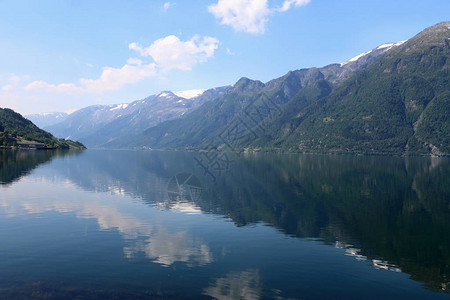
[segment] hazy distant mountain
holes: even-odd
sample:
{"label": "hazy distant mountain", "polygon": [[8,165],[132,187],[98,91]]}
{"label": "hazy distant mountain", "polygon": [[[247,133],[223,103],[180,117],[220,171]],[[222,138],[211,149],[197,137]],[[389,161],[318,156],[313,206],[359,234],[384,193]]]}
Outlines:
{"label": "hazy distant mountain", "polygon": [[[246,122],[247,134],[234,142],[236,148],[273,149],[287,151],[304,151],[393,154],[413,153],[434,154],[450,154],[450,129],[449,52],[450,22],[443,22],[425,30],[408,41],[382,45],[345,62],[320,68],[312,68],[289,72],[283,77],[264,83],[244,78],[240,80],[222,96],[212,102],[208,102],[182,118],[165,122],[146,130],[143,134],[136,137],[127,136],[122,139],[108,143],[113,147],[135,147],[172,149],[187,148],[200,149],[210,144],[222,147],[226,145],[220,135],[238,120]],[[245,114],[246,109],[263,94],[269,98],[271,103],[278,108],[277,115],[264,121],[263,127]]]}
{"label": "hazy distant mountain", "polygon": [[60,122],[64,121],[68,116],[68,114],[63,112],[51,112],[49,113],[41,113],[25,115],[24,117],[31,121],[39,127],[42,128],[53,125]]}
{"label": "hazy distant mountain", "polygon": [[203,104],[224,94],[229,87],[225,86],[206,90],[194,90],[178,92],[165,91],[134,102],[114,105],[96,105],[87,107],[74,112],[67,117],[64,121],[44,128],[59,137],[75,139],[83,142],[89,147],[97,147],[109,142],[113,141],[119,137],[124,136],[134,135],[143,131],[164,121],[180,117]]}

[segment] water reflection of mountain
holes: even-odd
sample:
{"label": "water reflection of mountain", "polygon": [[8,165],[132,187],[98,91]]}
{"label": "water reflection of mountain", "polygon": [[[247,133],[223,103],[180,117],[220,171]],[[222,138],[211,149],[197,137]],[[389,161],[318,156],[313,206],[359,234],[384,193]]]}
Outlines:
{"label": "water reflection of mountain", "polygon": [[445,158],[405,158],[301,155],[274,155],[252,154],[234,162],[232,170],[223,176],[214,185],[196,166],[192,153],[161,152],[85,151],[78,159],[54,161],[48,172],[61,172],[73,182],[87,190],[130,194],[150,204],[170,208],[180,203],[172,203],[166,193],[167,184],[171,177],[184,171],[194,173],[202,180],[203,192],[191,205],[200,208],[204,212],[219,214],[230,218],[239,226],[262,221],[277,228],[286,234],[301,237],[319,237],[325,242],[347,249],[346,253],[358,259],[372,260],[375,267],[397,269],[409,274],[415,280],[424,282],[429,289],[436,291],[449,291],[450,235],[450,176],[449,160]]}
{"label": "water reflection of mountain", "polygon": [[245,224],[262,220],[275,226],[287,234],[304,237],[320,237],[326,242],[333,243],[340,241],[353,245],[353,249],[360,249],[359,254],[375,261],[387,261],[392,265],[400,267],[402,271],[411,274],[413,279],[426,283],[427,287],[435,291],[449,291],[450,235],[450,171],[448,159],[424,158],[414,158],[408,159],[396,158],[329,156],[267,156],[259,157],[251,156],[242,162],[245,166],[224,181],[223,188],[228,194],[222,198],[216,197],[225,213],[239,224]]}
{"label": "water reflection of mountain", "polygon": [[[414,279],[427,283],[428,287],[434,290],[449,289],[448,282],[450,254],[450,232],[449,194],[450,179],[447,160],[413,159],[405,161],[400,158],[311,157],[305,156],[275,159],[270,163],[272,176],[263,182],[274,201],[263,203],[260,197],[254,197],[265,213],[262,219],[275,225],[287,233],[299,236],[317,236],[328,242],[343,241],[361,249],[360,255],[389,261],[390,264],[399,266],[405,272],[411,274]],[[253,163],[252,174],[267,174],[262,165]],[[252,191],[248,190],[244,198],[250,197]],[[244,177],[235,179],[242,182]],[[241,218],[246,221],[246,215]]]}
{"label": "water reflection of mountain", "polygon": [[34,169],[40,165],[49,162],[54,158],[66,155],[71,155],[78,152],[74,151],[49,150],[51,151],[37,150],[0,150],[0,184],[10,184],[28,174]]}

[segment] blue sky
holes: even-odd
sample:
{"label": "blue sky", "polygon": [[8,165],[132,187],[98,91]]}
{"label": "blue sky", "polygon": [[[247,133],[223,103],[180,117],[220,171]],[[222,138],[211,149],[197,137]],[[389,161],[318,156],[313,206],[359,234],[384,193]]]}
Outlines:
{"label": "blue sky", "polygon": [[176,91],[208,88],[235,83],[242,76],[260,80],[264,82],[283,75],[290,70],[341,62],[384,43],[408,39],[427,27],[449,19],[450,0],[417,1],[413,0],[378,1],[348,0],[174,0],[168,1],[64,0],[0,0],[0,107],[9,107],[25,114],[38,112],[69,111],[95,104],[127,103],[166,90]]}

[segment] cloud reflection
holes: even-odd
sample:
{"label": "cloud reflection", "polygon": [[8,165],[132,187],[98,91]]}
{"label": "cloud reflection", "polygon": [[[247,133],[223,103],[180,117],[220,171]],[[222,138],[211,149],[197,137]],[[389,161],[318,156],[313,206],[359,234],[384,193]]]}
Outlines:
{"label": "cloud reflection", "polygon": [[[3,190],[0,205],[5,216],[12,217],[34,214],[40,214],[52,211],[63,213],[72,213],[78,218],[96,219],[100,230],[118,230],[127,244],[123,249],[125,257],[132,258],[139,253],[144,253],[146,257],[163,266],[169,266],[177,262],[183,262],[190,266],[206,265],[213,261],[213,256],[208,245],[201,240],[195,238],[186,231],[172,231],[161,224],[161,220],[153,219],[149,222],[149,217],[142,214],[140,210],[131,210],[127,204],[127,200],[134,200],[123,195],[107,193],[93,193],[82,191],[75,185],[67,180],[61,183],[54,183],[44,177],[31,180],[25,179],[13,186]],[[198,213],[198,208],[192,206],[175,206],[175,210],[183,211],[188,213]],[[145,209],[153,210],[148,205]]]}
{"label": "cloud reflection", "polygon": [[260,299],[262,292],[259,271],[254,269],[250,269],[239,272],[230,272],[224,277],[215,280],[213,284],[204,290],[204,295],[207,295],[219,300],[243,299],[252,300]]}
{"label": "cloud reflection", "polygon": [[138,241],[131,246],[124,249],[124,254],[129,258],[140,252],[145,253],[146,257],[163,266],[169,266],[176,262],[184,262],[188,264],[188,266],[203,265],[211,263],[213,261],[213,257],[208,246],[200,241],[193,238],[186,232],[179,232],[171,233],[166,228],[160,227],[144,241]]}

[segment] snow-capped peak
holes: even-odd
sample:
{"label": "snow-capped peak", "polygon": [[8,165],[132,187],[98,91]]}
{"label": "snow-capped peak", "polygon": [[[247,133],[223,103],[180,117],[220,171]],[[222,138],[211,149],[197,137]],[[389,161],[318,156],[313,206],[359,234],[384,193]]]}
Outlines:
{"label": "snow-capped peak", "polygon": [[33,116],[31,115],[40,116],[55,116],[57,118],[63,115],[65,115],[65,113],[59,112],[43,112],[45,113],[40,113],[30,114],[24,115],[27,116]]}
{"label": "snow-capped peak", "polygon": [[167,97],[165,98],[170,97],[174,97],[168,92],[160,92],[162,93],[158,94],[158,97]]}
{"label": "snow-capped peak", "polygon": [[405,40],[403,41],[402,41],[394,43],[389,43],[383,44],[377,47],[376,49],[380,49],[389,48],[385,50],[387,50],[391,49],[393,47],[399,46],[406,42],[406,40]]}
{"label": "snow-capped peak", "polygon": [[365,52],[354,57],[340,64],[342,66],[343,66],[351,62],[354,62],[361,58],[371,53],[376,50],[381,50],[383,53],[391,49],[391,48],[399,46],[406,42],[406,40],[404,41],[402,41],[394,43],[387,43],[383,44],[372,50]]}
{"label": "snow-capped peak", "polygon": [[207,89],[198,89],[194,90],[190,90],[173,92],[176,96],[187,99],[189,99],[197,97],[203,94],[206,90]]}
{"label": "snow-capped peak", "polygon": [[341,66],[348,64],[348,63],[357,61],[358,59],[372,52],[374,50],[370,50],[370,51],[362,53],[342,63],[341,62]]}
{"label": "snow-capped peak", "polygon": [[119,109],[124,109],[129,106],[128,105],[128,104],[120,104],[116,105],[112,108],[109,110],[111,111]]}

